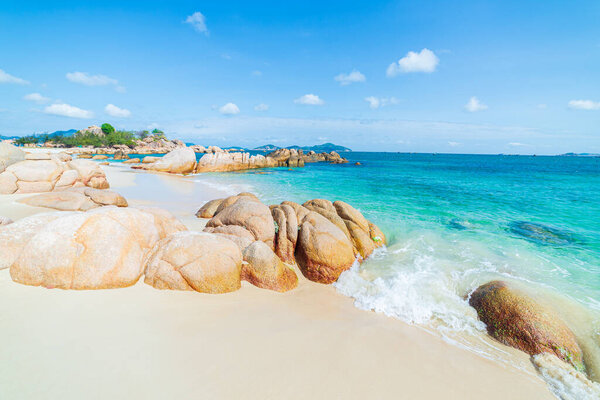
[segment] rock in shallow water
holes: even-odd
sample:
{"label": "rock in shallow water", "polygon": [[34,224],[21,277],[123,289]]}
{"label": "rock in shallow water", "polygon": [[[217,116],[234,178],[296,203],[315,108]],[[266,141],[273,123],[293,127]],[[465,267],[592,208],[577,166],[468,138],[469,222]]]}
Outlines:
{"label": "rock in shallow water", "polygon": [[567,232],[541,224],[523,221],[515,221],[510,223],[509,228],[511,232],[537,244],[564,246],[574,244],[579,241],[575,236]]}
{"label": "rock in shallow water", "polygon": [[573,333],[565,323],[551,310],[537,303],[519,290],[502,281],[492,281],[477,288],[469,300],[469,304],[476,309],[480,320],[484,322],[490,335],[505,344],[523,351],[531,355],[543,353],[552,353],[562,360],[572,365],[579,371],[585,371],[582,352]]}

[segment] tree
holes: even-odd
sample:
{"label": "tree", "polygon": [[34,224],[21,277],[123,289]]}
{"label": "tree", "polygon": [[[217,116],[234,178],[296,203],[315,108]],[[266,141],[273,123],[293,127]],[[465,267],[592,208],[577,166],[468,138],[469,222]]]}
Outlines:
{"label": "tree", "polygon": [[110,124],[108,123],[104,123],[101,125],[101,129],[103,133],[107,135],[112,133],[115,132],[115,128]]}
{"label": "tree", "polygon": [[156,128],[152,130],[152,134],[163,134],[165,133],[161,130]]}
{"label": "tree", "polygon": [[146,139],[149,135],[149,132],[147,130],[143,130],[136,133],[137,137],[141,140],[142,140]]}

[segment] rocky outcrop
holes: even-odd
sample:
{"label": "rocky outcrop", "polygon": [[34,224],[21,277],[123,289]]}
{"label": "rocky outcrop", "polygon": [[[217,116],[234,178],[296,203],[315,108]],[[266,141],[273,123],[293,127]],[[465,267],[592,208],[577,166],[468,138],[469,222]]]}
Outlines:
{"label": "rocky outcrop", "polygon": [[355,260],[352,244],[346,235],[335,225],[326,218],[315,212],[309,212],[301,222],[295,254],[296,260],[304,276],[313,281],[327,284],[335,282],[341,273],[351,267]]}
{"label": "rocky outcrop", "polygon": [[94,160],[105,160],[109,158],[107,155],[96,155],[91,158]]}
{"label": "rocky outcrop", "polygon": [[195,215],[199,218],[212,218],[215,214],[218,208],[223,201],[225,199],[215,199],[209,201],[200,208]]}
{"label": "rocky outcrop", "polygon": [[46,193],[18,200],[22,203],[33,206],[50,208],[63,211],[86,211],[97,207],[113,205],[120,207],[127,207],[127,201],[122,196],[115,192],[108,190],[102,190],[86,187],[82,187]]}
{"label": "rocky outcrop", "polygon": [[242,278],[256,286],[280,292],[286,292],[296,287],[298,283],[298,279],[296,273],[289,267],[282,262],[277,256],[264,242],[256,241],[247,247],[243,252],[243,259],[247,262],[242,269]]}
{"label": "rocky outcrop", "polygon": [[565,323],[551,310],[539,304],[518,289],[502,281],[492,281],[477,288],[470,297],[469,304],[476,309],[480,320],[485,323],[489,334],[500,342],[523,351],[531,355],[543,353],[550,353],[573,366],[580,371],[585,371],[582,353],[575,336]]}
{"label": "rocky outcrop", "polygon": [[131,168],[150,170],[152,171],[165,172],[177,174],[185,174],[194,172],[194,170],[196,163],[195,153],[189,147],[179,147],[153,162],[140,165],[135,165]]}
{"label": "rocky outcrop", "polygon": [[24,160],[26,155],[23,151],[16,147],[8,143],[0,142],[0,174],[9,166],[16,163]]}
{"label": "rocky outcrop", "polygon": [[231,225],[241,226],[250,232],[256,240],[265,242],[270,248],[274,249],[274,241],[275,229],[274,222],[269,209],[266,205],[247,196],[240,196],[235,202],[219,211],[206,225],[208,227],[217,227]]}
{"label": "rocky outcrop", "polygon": [[[11,254],[19,253],[10,267],[10,275],[15,282],[28,285],[67,289],[100,289],[124,287],[136,284],[143,271],[143,262],[148,251],[160,240],[168,234],[182,229],[181,224],[168,225],[168,220],[159,214],[132,208],[103,207],[98,209],[86,212],[58,213],[46,214],[46,221],[40,221],[40,215],[26,218],[8,226],[0,231],[0,244],[6,232],[14,226],[29,228],[18,238],[13,237],[7,240],[10,246],[14,249]],[[27,242],[20,250],[16,247],[23,242]],[[31,226],[35,226],[35,231],[31,234]]]}
{"label": "rocky outcrop", "polygon": [[188,290],[193,290],[204,293],[224,293],[238,290],[241,286],[242,255],[238,247],[231,241],[214,234],[202,232],[180,232],[167,237],[156,244],[149,256],[145,269],[145,283],[159,289]]}
{"label": "rocky outcrop", "polygon": [[89,133],[93,134],[97,136],[105,136],[104,132],[102,131],[101,127],[93,125],[89,127],[84,129],[81,129],[78,133],[82,134]]}
{"label": "rocky outcrop", "polygon": [[213,233],[223,237],[230,240],[236,244],[241,251],[243,251],[251,244],[256,240],[253,234],[243,227],[235,225],[225,225],[227,226],[211,227],[206,227],[203,232]]}
{"label": "rocky outcrop", "polygon": [[114,153],[113,158],[115,160],[125,160],[129,159],[129,156],[122,150],[118,150]]}
{"label": "rocky outcrop", "polygon": [[275,253],[284,263],[295,264],[295,258],[294,254],[298,235],[298,220],[295,211],[291,206],[284,204],[280,205],[271,206],[271,211],[275,224]]}
{"label": "rocky outcrop", "polygon": [[272,167],[277,166],[276,162],[272,159],[259,155],[254,155],[252,156],[248,153],[230,153],[218,152],[216,153],[208,153],[201,157],[196,166],[196,173],[207,172],[224,172],[263,168]]}
{"label": "rocky outcrop", "polygon": [[4,172],[0,173],[0,194],[49,192],[55,190],[62,190],[70,187],[87,186],[99,189],[109,188],[109,184],[103,171],[95,162],[85,160],[61,161],[61,156],[45,154],[37,154],[29,159],[10,165]]}
{"label": "rocky outcrop", "polygon": [[123,164],[136,164],[141,162],[142,161],[138,158],[128,158],[130,159],[125,159],[123,162]]}

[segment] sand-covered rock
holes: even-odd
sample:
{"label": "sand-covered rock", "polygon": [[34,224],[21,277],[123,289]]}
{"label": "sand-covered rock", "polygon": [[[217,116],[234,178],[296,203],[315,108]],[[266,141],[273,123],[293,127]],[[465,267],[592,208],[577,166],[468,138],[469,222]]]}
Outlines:
{"label": "sand-covered rock", "polygon": [[275,231],[274,222],[269,208],[262,203],[246,196],[240,196],[234,203],[218,212],[212,219],[208,221],[206,227],[216,227],[228,225],[237,225],[245,228],[254,236],[255,240],[264,241],[270,248],[274,248],[274,239]]}
{"label": "sand-covered rock", "polygon": [[135,168],[161,172],[165,172],[177,174],[186,174],[194,172],[194,170],[196,163],[196,157],[194,151],[188,147],[178,147],[171,151],[164,156],[155,161],[150,163],[132,166]]}
{"label": "sand-covered rock", "polygon": [[233,242],[214,234],[202,232],[180,232],[167,237],[159,242],[151,252],[145,269],[145,283],[159,289],[190,290],[206,293],[224,293],[238,290],[241,286],[242,255],[239,249]]}
{"label": "sand-covered rock", "polygon": [[74,188],[61,191],[48,192],[18,200],[22,203],[33,206],[50,208],[63,211],[85,211],[102,206],[114,205],[120,207],[127,207],[127,201],[122,196],[115,192],[108,190],[102,190],[84,187]]}
{"label": "sand-covered rock", "polygon": [[296,260],[304,276],[313,281],[328,284],[336,281],[340,274],[351,267],[355,259],[352,244],[346,235],[335,225],[326,218],[315,212],[310,212],[302,220],[295,253]]}
{"label": "sand-covered rock", "polygon": [[255,241],[243,251],[243,259],[247,262],[242,269],[242,279],[247,281],[258,287],[283,292],[290,290],[296,287],[298,283],[298,279],[296,274],[291,268],[284,264],[270,248],[263,242]]}
{"label": "sand-covered rock", "polygon": [[560,359],[572,365],[579,371],[585,371],[582,353],[575,336],[566,324],[551,310],[541,305],[519,290],[502,281],[492,281],[477,288],[469,300],[469,304],[476,309],[480,320],[486,324],[488,332],[491,336],[503,343],[532,355],[543,353],[550,353],[555,355]]}
{"label": "sand-covered rock", "polygon": [[11,278],[16,282],[28,285],[67,289],[100,289],[124,287],[135,284],[142,274],[145,255],[165,234],[165,229],[157,224],[156,218],[153,214],[132,208],[103,207],[88,212],[58,213],[55,219],[40,226],[23,247],[15,262],[10,267]]}

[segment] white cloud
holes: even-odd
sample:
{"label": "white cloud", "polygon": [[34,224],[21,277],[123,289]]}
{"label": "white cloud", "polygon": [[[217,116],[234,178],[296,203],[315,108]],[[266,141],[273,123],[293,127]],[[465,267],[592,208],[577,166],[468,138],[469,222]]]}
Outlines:
{"label": "white cloud", "polygon": [[228,115],[232,115],[239,114],[240,110],[236,104],[230,102],[219,108],[219,112],[222,114]]}
{"label": "white cloud", "polygon": [[92,118],[94,114],[90,111],[79,108],[68,104],[62,103],[57,103],[45,107],[44,112],[49,114],[68,117],[75,118],[81,118],[85,119],[88,118]]}
{"label": "white cloud", "polygon": [[393,105],[398,104],[398,100],[394,97],[386,98],[379,98],[372,96],[370,96],[363,99],[369,103],[370,108],[375,109],[389,105]]}
{"label": "white cloud", "polygon": [[0,84],[4,83],[25,85],[29,84],[29,82],[23,79],[14,76],[7,73],[1,69],[0,70]]}
{"label": "white cloud", "polygon": [[66,78],[70,81],[76,83],[82,84],[88,86],[118,85],[118,81],[117,80],[104,75],[90,75],[89,73],[81,72],[70,72],[66,74]]}
{"label": "white cloud", "polygon": [[132,114],[129,110],[122,108],[120,108],[112,104],[107,104],[105,108],[105,112],[109,115],[113,117],[124,118],[128,117]]}
{"label": "white cloud", "polygon": [[197,31],[206,35],[208,35],[208,31],[205,20],[206,20],[205,16],[200,12],[194,12],[194,13],[186,18],[185,23],[191,24],[193,28]]}
{"label": "white cloud", "polygon": [[366,78],[362,73],[356,70],[352,70],[349,74],[341,73],[338,75],[334,77],[334,80],[338,82],[343,86],[348,85],[352,83],[359,82],[363,82],[367,79]]}
{"label": "white cloud", "polygon": [[460,146],[460,143],[458,142],[453,141],[449,141],[448,144],[451,147],[455,147]]}
{"label": "white cloud", "polygon": [[400,73],[421,72],[429,73],[434,72],[439,62],[439,58],[430,50],[424,47],[419,54],[410,50],[406,56],[402,58],[397,62],[390,64],[387,69],[386,74],[389,77],[394,77]]}
{"label": "white cloud", "polygon": [[254,107],[254,110],[259,111],[265,111],[269,110],[269,106],[266,104],[262,103],[257,105]]}
{"label": "white cloud", "polygon": [[39,103],[46,103],[52,99],[43,96],[39,93],[32,93],[24,96],[23,99]]}
{"label": "white cloud", "polygon": [[318,95],[310,94],[306,94],[294,100],[294,102],[298,104],[311,105],[324,105],[324,100],[320,99]]}
{"label": "white cloud", "polygon": [[600,108],[600,102],[595,102],[591,100],[571,100],[568,104],[570,108],[574,109],[587,110],[599,110]]}
{"label": "white cloud", "polygon": [[515,147],[519,147],[528,146],[528,145],[523,143],[517,142],[512,142],[508,144],[510,145],[508,146]]}
{"label": "white cloud", "polygon": [[466,111],[471,112],[475,112],[482,111],[488,109],[488,106],[480,102],[480,100],[476,97],[474,96],[470,98],[468,102],[465,106]]}

